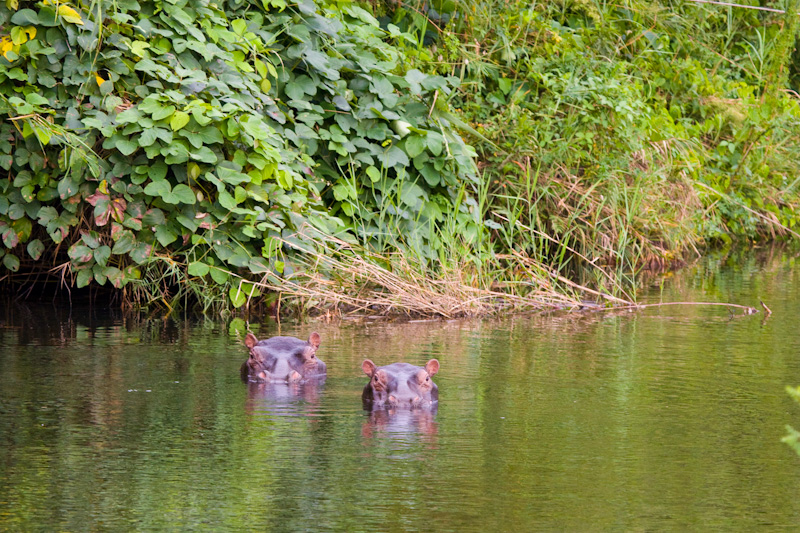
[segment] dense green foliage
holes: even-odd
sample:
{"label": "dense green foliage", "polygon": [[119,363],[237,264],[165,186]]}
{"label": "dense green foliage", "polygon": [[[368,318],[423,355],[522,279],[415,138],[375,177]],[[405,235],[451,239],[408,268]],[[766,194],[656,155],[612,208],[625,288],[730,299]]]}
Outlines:
{"label": "dense green foliage", "polygon": [[[237,307],[258,290],[240,280],[284,270],[281,239],[295,239],[305,223],[332,235],[350,233],[371,242],[382,230],[378,215],[390,208],[394,228],[423,245],[432,257],[440,246],[435,228],[446,216],[451,220],[466,183],[475,182],[472,153],[445,120],[431,118],[429,102],[451,91],[447,78],[404,69],[402,54],[384,42],[389,36],[369,13],[353,4],[318,6],[308,1],[288,8],[282,0],[262,3],[121,0],[117,2],[9,3],[0,8],[0,25],[9,31],[0,61],[0,106],[9,119],[1,126],[0,163],[10,177],[0,182],[0,228],[4,267],[15,272],[24,256],[49,265],[60,262],[59,252],[67,251],[69,260],[62,265],[80,287],[94,281],[121,287],[143,277],[131,295],[140,302],[177,300],[189,289],[209,302],[218,301],[225,290]],[[465,211],[459,222],[466,233],[476,234],[474,218]],[[405,37],[395,28],[390,35],[401,40]]]}
{"label": "dense green foliage", "polygon": [[[438,48],[422,49],[415,56],[432,71],[460,76],[462,89],[451,100],[468,123],[491,142],[473,135],[490,188],[487,217],[495,229],[496,250],[513,250],[563,266],[565,256],[593,265],[609,263],[629,272],[645,260],[668,261],[697,243],[787,234],[798,222],[797,176],[800,172],[797,93],[790,90],[786,79],[795,80],[793,53],[798,22],[796,2],[771,3],[769,8],[789,10],[787,14],[682,2],[644,2],[604,3],[587,0],[547,2],[501,2],[470,0],[457,5],[442,2],[437,8],[456,15],[438,34]],[[394,21],[419,34],[435,29],[418,13],[420,8],[394,12]]]}
{"label": "dense green foliage", "polygon": [[0,166],[9,173],[0,183],[1,271],[54,272],[80,287],[94,282],[122,288],[128,302],[174,306],[189,295],[207,309],[242,305],[268,288],[290,287],[297,271],[308,272],[319,286],[337,278],[335,271],[313,273],[320,263],[301,259],[322,235],[349,246],[345,253],[356,265],[365,259],[413,279],[445,279],[478,289],[503,287],[507,292],[563,291],[574,279],[608,292],[621,292],[621,280],[645,264],[666,264],[701,244],[797,234],[800,173],[800,112],[798,108],[797,1],[770,4],[784,13],[683,2],[600,3],[587,0],[536,3],[481,0],[370,4],[305,2],[289,5],[283,0],[204,2],[173,0],[53,3],[9,1],[0,6],[0,112],[9,118],[0,127]]}

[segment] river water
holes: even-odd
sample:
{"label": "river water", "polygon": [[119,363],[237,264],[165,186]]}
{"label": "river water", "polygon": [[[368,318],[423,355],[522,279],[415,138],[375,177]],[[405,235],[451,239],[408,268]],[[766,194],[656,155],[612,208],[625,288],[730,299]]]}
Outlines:
{"label": "river water", "polygon": [[[353,531],[708,530],[796,529],[800,522],[800,458],[780,440],[787,424],[800,428],[800,408],[785,393],[785,385],[800,385],[800,265],[792,252],[764,251],[737,257],[719,255],[672,275],[657,276],[642,301],[725,301],[756,306],[761,299],[774,311],[772,317],[733,315],[720,307],[663,307],[631,312],[516,317],[499,320],[386,324],[379,321],[277,325],[274,321],[249,325],[260,339],[277,333],[305,338],[316,329],[322,336],[319,356],[329,365],[327,382],[317,387],[249,386],[239,380],[239,366],[248,354],[237,335],[242,323],[131,319],[104,310],[12,304],[0,312],[0,530],[183,530]],[[362,409],[360,393],[367,380],[359,367],[366,356],[381,365],[400,360],[420,364],[435,356],[440,361],[438,410],[371,414]]]}

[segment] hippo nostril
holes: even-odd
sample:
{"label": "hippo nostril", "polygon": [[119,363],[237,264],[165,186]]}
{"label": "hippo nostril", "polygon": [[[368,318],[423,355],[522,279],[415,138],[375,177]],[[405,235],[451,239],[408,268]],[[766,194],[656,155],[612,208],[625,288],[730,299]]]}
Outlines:
{"label": "hippo nostril", "polygon": [[298,381],[302,379],[302,376],[296,371],[292,371],[294,372],[291,372],[288,378],[289,382]]}
{"label": "hippo nostril", "polygon": [[397,403],[397,400],[395,396],[391,395],[390,395],[388,399],[390,403]]}
{"label": "hippo nostril", "polygon": [[413,404],[418,404],[420,402],[420,398],[418,395],[411,400],[412,405]]}

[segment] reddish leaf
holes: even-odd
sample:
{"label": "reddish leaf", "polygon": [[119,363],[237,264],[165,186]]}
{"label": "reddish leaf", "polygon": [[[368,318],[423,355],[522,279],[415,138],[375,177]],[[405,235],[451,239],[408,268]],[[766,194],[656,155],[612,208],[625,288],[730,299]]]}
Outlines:
{"label": "reddish leaf", "polygon": [[109,200],[109,196],[100,192],[96,192],[96,193],[86,198],[86,200],[90,205],[95,206],[97,205],[98,201],[103,200]]}
{"label": "reddish leaf", "polygon": [[17,233],[13,229],[9,228],[2,235],[2,239],[4,243],[7,248],[13,248],[19,243],[19,239]]}
{"label": "reddish leaf", "polygon": [[124,227],[120,224],[119,224],[115,222],[113,224],[112,222],[111,234],[112,240],[117,241],[121,235],[124,230]]}
{"label": "reddish leaf", "polygon": [[124,214],[127,206],[127,202],[122,198],[117,198],[110,203],[109,209],[114,219],[118,222],[122,222],[124,218]]}
{"label": "reddish leaf", "polygon": [[107,224],[109,220],[111,213],[111,209],[110,204],[106,209],[101,211],[98,215],[97,211],[95,211],[95,223],[99,226],[103,226]]}

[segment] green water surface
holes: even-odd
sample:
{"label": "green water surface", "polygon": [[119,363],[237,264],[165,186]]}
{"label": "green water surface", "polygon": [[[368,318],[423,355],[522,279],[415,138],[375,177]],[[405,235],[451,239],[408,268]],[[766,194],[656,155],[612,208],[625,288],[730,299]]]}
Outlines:
{"label": "green water surface", "polygon": [[[380,321],[296,324],[250,324],[258,336],[322,334],[319,356],[328,364],[328,378],[321,387],[247,386],[238,379],[246,350],[227,323],[123,318],[107,310],[11,303],[0,311],[0,531],[240,530],[277,531],[578,531],[793,530],[800,526],[800,458],[780,440],[788,423],[800,428],[800,409],[784,392],[785,385],[800,385],[800,266],[791,253],[774,251],[708,260],[674,275],[656,276],[645,301],[725,301],[753,305],[764,299],[774,315],[731,316],[726,309],[696,306],[655,308],[642,311],[506,318],[502,320],[387,324]],[[439,410],[370,414],[362,409],[360,394],[366,379],[359,366],[366,356],[378,363],[441,361]]]}

